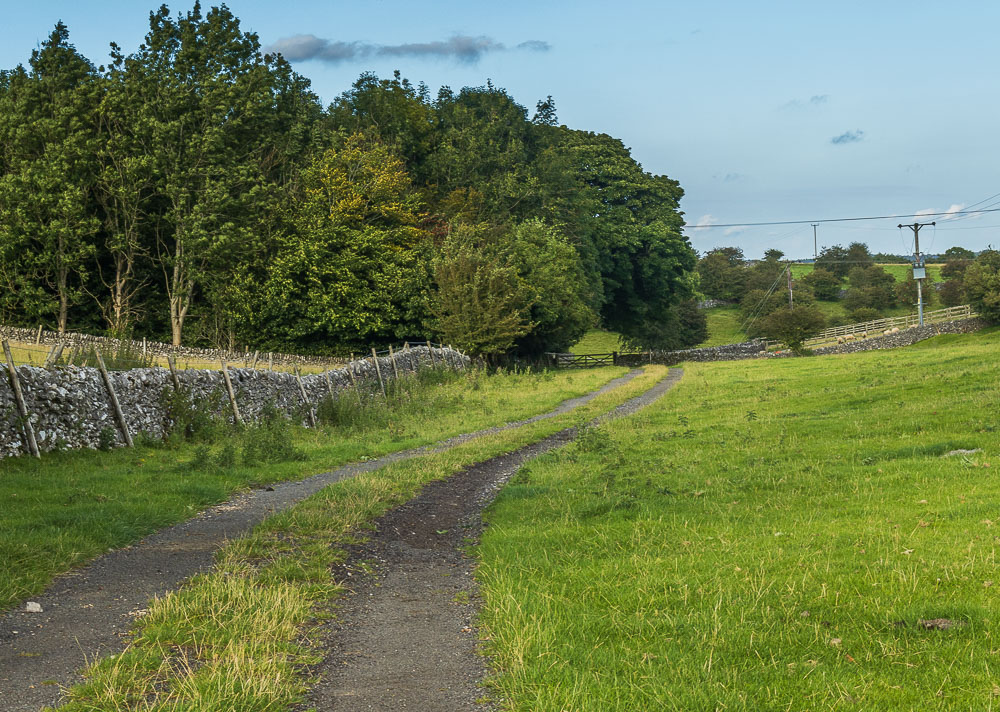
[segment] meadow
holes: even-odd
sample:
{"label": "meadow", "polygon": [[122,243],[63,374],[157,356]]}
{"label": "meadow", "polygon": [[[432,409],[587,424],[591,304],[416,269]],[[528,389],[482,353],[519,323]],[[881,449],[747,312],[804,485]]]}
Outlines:
{"label": "meadow", "polygon": [[841,356],[727,363],[686,364],[684,379],[659,402],[629,419],[586,432],[572,445],[530,463],[502,493],[487,514],[489,526],[476,553],[484,602],[480,633],[496,671],[491,683],[506,709],[545,712],[600,710],[989,710],[1000,706],[1000,603],[997,598],[1000,519],[997,436],[1000,426],[1000,377],[995,367],[1000,329],[964,336],[940,336],[906,349]]}

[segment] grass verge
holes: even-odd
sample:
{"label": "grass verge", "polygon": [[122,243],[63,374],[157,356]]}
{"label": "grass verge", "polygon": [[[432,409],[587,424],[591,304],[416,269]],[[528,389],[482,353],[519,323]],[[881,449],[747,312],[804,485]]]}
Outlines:
{"label": "grass verge", "polygon": [[[496,668],[495,689],[509,709],[542,712],[568,710],[988,710],[1000,707],[1000,603],[997,598],[1000,519],[997,433],[1000,429],[1000,379],[995,366],[1000,330],[936,338],[909,349],[813,359],[685,365],[685,379],[656,404],[625,421],[614,422],[525,467],[489,510],[478,572],[485,604],[481,622]],[[958,448],[977,452],[944,456]]]}
{"label": "grass verge", "polygon": [[592,391],[626,370],[621,368],[534,373],[509,372],[490,375],[474,370],[436,384],[404,381],[389,403],[378,402],[358,411],[350,393],[341,407],[329,407],[331,418],[342,425],[317,428],[255,429],[240,434],[207,422],[200,442],[146,443],[129,450],[52,452],[41,458],[13,458],[0,461],[0,575],[0,611],[41,590],[57,575],[111,548],[122,547],[156,530],[193,516],[197,511],[226,499],[239,489],[301,478],[349,462],[375,457],[548,411],[563,400]]}
{"label": "grass verge", "polygon": [[447,477],[476,462],[514,450],[564,428],[581,424],[646,390],[667,374],[665,367],[653,366],[629,383],[561,416],[471,441],[450,450],[391,465],[332,485],[287,511],[265,521],[250,536],[233,542],[219,553],[215,571],[195,578],[181,589],[151,603],[148,614],[137,623],[132,641],[124,653],[101,660],[86,672],[86,682],[70,691],[70,702],[59,708],[64,712],[99,710],[141,710],[145,712],[218,711],[281,712],[299,701],[306,687],[305,666],[316,660],[316,652],[307,639],[312,614],[328,615],[330,601],[338,593],[330,568],[344,557],[343,548],[361,536],[366,525],[390,508],[410,500],[426,482]]}

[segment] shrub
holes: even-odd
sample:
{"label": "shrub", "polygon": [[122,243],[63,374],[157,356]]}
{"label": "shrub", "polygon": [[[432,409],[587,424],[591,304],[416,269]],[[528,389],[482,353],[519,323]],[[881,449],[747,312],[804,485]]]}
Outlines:
{"label": "shrub", "polygon": [[767,316],[763,321],[760,328],[761,332],[766,338],[780,340],[794,350],[800,350],[803,342],[823,329],[825,325],[825,320],[821,312],[817,308],[806,306],[797,306],[778,310]]}

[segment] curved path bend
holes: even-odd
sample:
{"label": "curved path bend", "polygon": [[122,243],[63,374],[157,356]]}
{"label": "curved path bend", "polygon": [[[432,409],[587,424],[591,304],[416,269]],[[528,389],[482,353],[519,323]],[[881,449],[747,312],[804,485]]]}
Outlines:
{"label": "curved path bend", "polygon": [[215,552],[233,538],[239,537],[266,518],[293,505],[334,482],[402,460],[447,449],[476,438],[560,415],[628,382],[641,372],[635,369],[589,394],[565,401],[550,412],[508,424],[453,437],[430,446],[396,452],[371,461],[354,463],[301,480],[281,483],[237,495],[225,503],[208,508],[194,518],[155,533],[130,546],[104,554],[87,565],[58,577],[43,593],[30,598],[41,605],[42,613],[28,613],[23,606],[0,614],[0,709],[4,712],[32,712],[60,703],[63,688],[81,681],[78,670],[98,658],[122,651],[132,622],[152,598],[177,588],[186,579],[213,566]]}
{"label": "curved path bend", "polygon": [[[416,498],[381,517],[367,542],[352,549],[337,576],[348,588],[347,598],[336,606],[336,616],[317,634],[325,653],[323,661],[313,671],[319,680],[298,709],[322,712],[398,711],[451,712],[492,709],[483,699],[482,682],[487,673],[482,656],[476,653],[477,588],[473,577],[474,561],[463,550],[481,534],[483,510],[501,488],[527,461],[564,445],[576,436],[576,428],[569,428],[516,451],[473,465],[448,479],[427,484]],[[630,414],[658,399],[681,378],[682,371],[675,368],[650,390],[591,422],[595,424]],[[374,575],[359,575],[374,568]]]}

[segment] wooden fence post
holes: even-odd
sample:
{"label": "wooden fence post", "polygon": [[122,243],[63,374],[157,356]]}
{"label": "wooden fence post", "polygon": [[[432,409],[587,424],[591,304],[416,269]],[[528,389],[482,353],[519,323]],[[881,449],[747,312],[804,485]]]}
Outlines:
{"label": "wooden fence post", "polygon": [[373,346],[371,350],[373,361],[375,367],[378,379],[384,398],[387,398],[387,394],[380,367],[378,360],[377,353]]}
{"label": "wooden fence post", "polygon": [[8,341],[4,339],[2,343],[7,363],[7,369],[19,414],[22,421],[25,440],[29,453],[35,457],[40,459],[40,452],[21,388],[18,375]]}
{"label": "wooden fence post", "polygon": [[250,368],[251,368],[255,369],[257,365],[259,356],[259,351],[255,350]]}
{"label": "wooden fence post", "polygon": [[428,351],[429,349],[430,360],[432,368],[436,367],[436,365],[434,353],[433,346],[432,342],[428,340],[427,343]]}
{"label": "wooden fence post", "polygon": [[389,345],[389,355],[392,366],[395,381],[398,382],[399,378],[398,368],[396,363],[395,356],[392,345]]}
{"label": "wooden fence post", "polygon": [[112,384],[99,349],[95,348],[94,352],[96,357],[97,365],[103,380],[112,405],[114,415],[125,442],[128,447],[134,447],[134,445],[129,429]]}
{"label": "wooden fence post", "polygon": [[348,367],[350,378],[358,399],[359,406],[363,404],[362,396],[356,378],[354,367],[354,363],[353,352],[351,355],[351,360],[348,365]]}
{"label": "wooden fence post", "polygon": [[176,368],[175,358],[172,354],[168,354],[167,359],[172,381],[175,391],[180,390],[180,383]]}
{"label": "wooden fence post", "polygon": [[37,332],[35,341],[36,345],[40,343],[43,326],[42,324],[39,324]]}
{"label": "wooden fence post", "polygon": [[273,352],[268,352],[268,370],[272,372],[273,372]]}
{"label": "wooden fence post", "polygon": [[46,359],[43,367],[47,369],[52,368],[58,361],[62,353],[64,347],[62,342],[56,342],[50,351]]}
{"label": "wooden fence post", "polygon": [[314,411],[310,403],[302,380],[300,367],[296,364],[295,369],[295,373],[301,397],[307,408],[308,419],[312,427],[315,428],[317,423]]}
{"label": "wooden fence post", "polygon": [[334,396],[334,390],[330,376],[329,369],[323,372],[325,379],[327,387],[328,394],[332,399]]}
{"label": "wooden fence post", "polygon": [[235,422],[238,424],[243,425],[244,423],[239,410],[231,380],[229,375],[227,363],[225,359],[221,359],[221,364],[223,375],[234,417]]}

